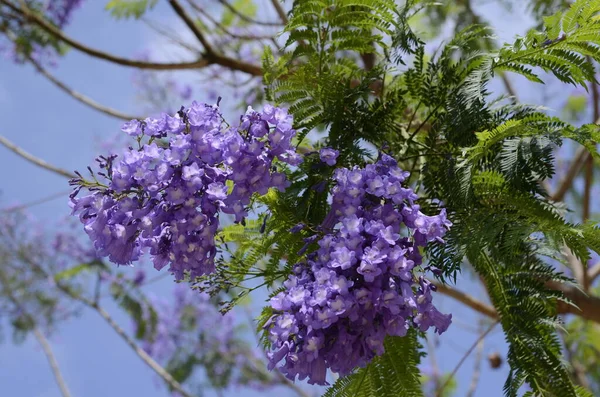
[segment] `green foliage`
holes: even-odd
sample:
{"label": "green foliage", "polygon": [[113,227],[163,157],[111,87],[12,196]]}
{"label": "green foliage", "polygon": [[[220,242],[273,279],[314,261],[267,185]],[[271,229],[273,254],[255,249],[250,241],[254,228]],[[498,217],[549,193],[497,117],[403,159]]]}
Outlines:
{"label": "green foliage", "polygon": [[366,368],[358,369],[355,373],[339,379],[336,383],[327,390],[323,397],[390,397],[394,396],[419,397],[423,395],[417,366],[420,360],[419,350],[421,347],[418,341],[416,332],[412,330],[404,337],[387,337],[385,343],[385,354],[374,359]]}
{"label": "green foliage", "polygon": [[544,71],[551,73],[560,80],[566,83],[584,85],[589,81],[596,82],[594,68],[589,59],[600,60],[598,48],[600,44],[600,21],[596,18],[600,5],[600,0],[578,0],[565,12],[558,11],[554,15],[544,18],[544,31],[531,30],[525,37],[518,38],[513,44],[504,46],[495,57],[492,69],[496,71],[511,71],[522,75],[535,82],[541,81],[538,75],[532,68],[540,68]]}
{"label": "green foliage", "polygon": [[96,260],[89,263],[83,263],[64,270],[59,272],[54,275],[55,282],[62,282],[73,279],[82,273],[92,270],[96,270],[100,268],[106,268],[106,266],[102,261]]}
{"label": "green foliage", "polygon": [[227,8],[224,9],[221,18],[221,24],[226,28],[236,25],[237,26],[243,26],[248,24],[248,21],[244,19],[239,16],[240,14],[245,16],[249,18],[255,18],[257,10],[257,5],[253,1],[245,0],[235,0],[230,4],[233,9]]}
{"label": "green foliage", "polygon": [[[567,220],[562,206],[551,201],[541,182],[554,176],[554,151],[566,138],[578,142],[597,157],[596,145],[600,140],[598,125],[575,126],[544,113],[544,109],[518,104],[503,97],[491,100],[487,87],[497,75],[512,71],[540,84],[549,75],[565,83],[585,86],[596,79],[591,60],[599,61],[600,31],[600,0],[578,0],[567,10],[556,10],[538,28],[495,51],[491,29],[476,19],[457,28],[456,34],[432,53],[427,53],[425,42],[412,25],[418,12],[424,9],[431,15],[428,2],[408,1],[402,7],[385,0],[343,1],[296,0],[289,16],[287,52],[278,59],[267,49],[263,59],[266,98],[290,107],[301,144],[309,131],[326,132],[324,140],[314,143],[314,150],[324,145],[340,150],[338,166],[362,165],[374,156],[371,148],[383,149],[397,158],[402,168],[411,171],[410,182],[420,195],[419,203],[426,214],[438,212],[441,199],[454,225],[443,243],[433,244],[426,249],[429,262],[442,270],[441,280],[453,279],[466,261],[485,282],[509,344],[510,373],[505,386],[505,394],[512,397],[526,383],[537,395],[578,396],[586,392],[574,386],[563,362],[556,331],[560,322],[556,312],[557,302],[568,302],[554,286],[572,281],[554,267],[566,247],[585,263],[591,251],[600,252],[600,232],[594,223],[577,224]],[[224,280],[235,274],[236,287],[254,277],[262,277],[266,285],[276,287],[302,257],[296,254],[303,245],[304,232],[292,235],[288,230],[300,221],[315,231],[328,212],[327,195],[314,188],[329,181],[331,170],[318,166],[317,156],[307,156],[299,169],[287,172],[292,185],[284,194],[274,191],[256,200],[266,209],[257,222],[225,229],[224,240],[235,247],[221,270]],[[409,362],[410,371],[393,370],[391,365],[401,362],[389,348],[386,355],[338,382],[329,390],[327,396],[398,395],[403,386],[410,390],[400,395],[421,395],[416,368]],[[259,332],[273,314],[267,307],[259,319]],[[558,3],[537,1],[533,7],[555,8]],[[400,338],[388,343],[415,343],[416,339]]]}
{"label": "green foliage", "polygon": [[123,282],[121,280],[111,283],[110,288],[111,295],[122,309],[129,315],[136,325],[136,332],[135,337],[138,339],[152,338],[155,332],[158,321],[158,315],[150,303],[142,296],[134,296],[134,292],[127,289]]}
{"label": "green foliage", "polygon": [[125,19],[132,18],[139,19],[148,11],[152,9],[156,4],[158,0],[111,0],[106,4],[105,9],[109,11],[111,15],[117,19]]}
{"label": "green foliage", "polygon": [[[17,18],[3,17],[0,20],[0,31],[4,34],[14,43],[16,52],[27,57],[33,55],[36,50],[43,49],[48,49],[60,56],[66,55],[69,47],[55,36],[51,34],[46,30],[35,24],[25,24],[20,22]],[[44,5],[38,2],[29,4],[29,11],[42,19],[47,20],[44,14]]]}

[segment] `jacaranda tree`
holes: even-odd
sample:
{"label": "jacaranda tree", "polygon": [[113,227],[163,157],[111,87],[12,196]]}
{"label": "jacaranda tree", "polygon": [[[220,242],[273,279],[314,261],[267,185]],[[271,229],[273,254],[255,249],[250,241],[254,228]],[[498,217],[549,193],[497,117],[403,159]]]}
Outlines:
{"label": "jacaranda tree", "polygon": [[[426,339],[452,328],[453,315],[435,307],[440,295],[448,295],[488,318],[489,329],[500,326],[508,346],[506,361],[510,369],[502,392],[507,396],[595,396],[600,390],[600,302],[595,282],[600,273],[600,231],[591,217],[593,176],[598,156],[600,105],[596,68],[600,58],[600,0],[531,0],[528,8],[539,24],[510,43],[498,43],[491,28],[467,0],[449,2],[374,0],[297,0],[285,3],[218,0],[218,12],[208,0],[165,1],[202,46],[191,61],[169,63],[151,62],[152,54],[126,59],[87,46],[62,31],[80,1],[0,0],[1,29],[6,50],[15,62],[30,63],[59,88],[99,111],[127,120],[120,128],[130,141],[110,153],[99,154],[96,165],[74,175],[36,159],[3,138],[0,142],[29,160],[71,179],[70,207],[86,237],[59,235],[51,247],[42,235],[19,235],[24,219],[7,215],[3,227],[1,285],[12,326],[21,333],[33,331],[43,345],[43,329],[54,330],[62,318],[77,314],[70,304],[76,302],[99,313],[174,392],[191,397],[195,389],[183,386],[200,367],[211,386],[219,390],[233,383],[263,388],[283,385],[303,396],[302,382],[327,386],[324,396],[449,396],[453,374],[435,382],[432,392],[420,370]],[[47,68],[69,49],[138,70],[137,81],[147,109],[163,113],[135,118],[96,103],[55,78]],[[582,93],[569,99],[562,119],[541,106],[519,102],[510,78],[526,79],[532,83],[581,87]],[[115,267],[146,261],[179,283],[173,301],[155,301],[141,290],[147,274]],[[269,296],[254,323],[261,348],[253,349],[228,317],[241,303],[261,292]],[[191,69],[209,78],[204,89],[214,91],[212,103],[193,102],[194,89],[158,74]],[[161,2],[154,0],[112,0],[106,6],[114,18],[142,18]],[[132,334],[121,329],[99,303],[105,289],[136,323]],[[484,286],[490,305],[465,292],[457,275],[469,273]],[[277,20],[262,20],[256,6],[273,9]],[[555,165],[571,148],[576,151],[565,170]],[[239,118],[227,118],[221,107],[240,107]],[[489,88],[500,80],[509,95],[499,95]],[[586,122],[585,100],[589,94],[593,116]],[[454,29],[449,35],[437,28],[450,22]]]}

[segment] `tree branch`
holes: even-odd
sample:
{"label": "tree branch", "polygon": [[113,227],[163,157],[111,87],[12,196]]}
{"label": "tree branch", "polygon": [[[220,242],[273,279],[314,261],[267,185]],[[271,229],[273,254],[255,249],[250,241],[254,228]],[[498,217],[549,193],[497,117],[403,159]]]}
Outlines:
{"label": "tree branch", "polygon": [[61,176],[71,179],[76,177],[76,175],[67,171],[63,169],[50,164],[41,159],[38,158],[20,148],[16,145],[1,135],[0,136],[0,144],[1,144],[16,154],[35,165],[55,173]]}
{"label": "tree branch", "polygon": [[208,58],[202,57],[195,61],[175,63],[159,63],[140,61],[116,56],[87,46],[65,35],[62,31],[27,8],[17,7],[6,0],[0,0],[0,3],[4,4],[13,10],[19,13],[26,19],[36,24],[50,34],[62,41],[70,45],[74,48],[93,57],[124,66],[135,67],[141,69],[164,70],[177,70],[198,69],[203,68],[212,64],[217,64],[232,69],[258,76],[262,75],[262,70],[260,66],[250,64],[221,55],[215,55]]}
{"label": "tree branch", "polygon": [[132,340],[129,336],[114,320],[103,308],[96,304],[92,304],[90,307],[94,309],[125,342],[142,360],[173,389],[184,397],[195,397],[183,389],[182,385],[178,382],[161,366]]}
{"label": "tree branch", "polygon": [[63,83],[51,74],[32,58],[29,56],[25,56],[37,71],[64,92],[83,104],[109,116],[124,120],[143,119],[143,117],[136,116],[120,112],[120,111],[107,107],[96,102],[90,98],[72,89]]}
{"label": "tree branch", "polygon": [[550,197],[553,201],[563,201],[566,194],[571,187],[573,182],[575,178],[579,173],[590,155],[584,147],[579,148],[574,157],[574,161],[572,163],[556,192]]}
{"label": "tree branch", "polygon": [[204,48],[206,52],[205,57],[209,58],[214,52],[212,47],[196,24],[177,0],[168,0],[171,7],[175,12],[179,16],[194,35],[200,42]]}
{"label": "tree branch", "polygon": [[2,208],[0,208],[0,213],[5,213],[19,211],[30,207],[48,202],[58,198],[67,196],[73,190],[71,189],[59,192],[28,202],[22,204],[14,205]]}
{"label": "tree branch", "polygon": [[481,334],[471,347],[470,347],[457,364],[442,386],[438,389],[436,393],[436,397],[441,396],[443,391],[454,377],[466,359],[479,344],[494,328],[498,323],[498,321],[494,321],[486,331]]}
{"label": "tree branch", "polygon": [[[81,303],[97,312],[108,324],[140,358],[146,364],[174,390],[184,397],[196,397],[184,390],[180,383],[171,376],[167,371],[142,349],[135,342],[114,320],[99,304],[79,294],[75,293],[72,289],[65,285],[59,280],[54,279],[56,287],[62,292],[74,300]],[[23,260],[48,277],[52,277],[44,268],[23,253],[21,256]]]}
{"label": "tree branch", "polygon": [[42,348],[49,364],[54,377],[63,397],[71,397],[71,394],[59,368],[58,363],[54,355],[49,343],[43,334],[36,325],[33,330],[34,335]]}
{"label": "tree branch", "polygon": [[[583,205],[583,212],[582,217],[584,222],[589,219],[590,215],[591,197],[591,191],[593,180],[594,162],[591,155],[586,159],[585,166],[585,173]],[[600,94],[598,89],[598,85],[592,81],[591,85],[593,109],[593,123],[600,119]],[[593,65],[593,61],[590,56],[587,56],[587,60]],[[584,281],[584,288],[587,289],[587,283]]]}
{"label": "tree branch", "polygon": [[491,318],[495,319],[499,318],[498,314],[494,307],[490,306],[463,292],[455,289],[447,285],[434,280],[428,280],[436,286],[438,292],[451,297],[460,302],[464,304],[474,310]]}
{"label": "tree branch", "polygon": [[550,282],[545,284],[550,288],[563,292],[564,296],[571,301],[572,301],[575,306],[569,304],[565,302],[558,302],[557,308],[558,314],[573,314],[590,321],[600,324],[600,298],[596,296],[591,296],[574,286],[555,282]]}
{"label": "tree branch", "polygon": [[509,78],[505,72],[500,72],[500,76],[503,82],[505,88],[508,94],[516,101],[518,101],[518,97],[516,92]]}
{"label": "tree branch", "polygon": [[588,278],[590,285],[600,276],[600,263],[596,263],[594,266],[589,269],[588,274]]}
{"label": "tree branch", "polygon": [[[32,64],[37,71],[64,92],[80,102],[96,110],[115,118],[127,120],[137,119],[141,119],[141,117],[136,117],[102,105],[96,102],[90,98],[72,89],[63,83],[51,74],[30,56],[28,54],[24,54],[25,58]],[[16,44],[16,38],[13,32],[6,30],[5,32],[10,41]]]}
{"label": "tree branch", "polygon": [[[475,364],[468,392],[467,391],[466,397],[473,397],[477,388],[481,372],[481,366],[482,358],[484,347],[484,339],[480,338],[477,344],[477,347],[475,360]],[[482,330],[478,331],[482,333]]]}
{"label": "tree branch", "polygon": [[240,40],[256,41],[263,40],[274,40],[276,37],[273,35],[266,35],[262,36],[254,35],[238,34],[232,32],[221,23],[214,18],[210,13],[206,11],[192,0],[187,1],[194,10],[202,15],[216,27],[224,33],[232,38]]}
{"label": "tree branch", "polygon": [[279,0],[271,0],[272,3],[279,17],[284,25],[288,23],[288,20],[287,15],[281,4]]}
{"label": "tree branch", "polygon": [[[574,306],[562,301],[557,303],[557,314],[572,314],[593,322],[600,324],[600,297],[589,295],[580,289],[573,285],[555,282],[547,282],[546,287],[556,290],[561,291],[567,299],[573,302]],[[437,281],[429,280],[437,287],[437,291],[445,295],[449,296],[462,303],[474,310],[493,319],[499,319],[497,311],[491,306],[485,304],[473,297],[461,291],[455,289],[447,285],[442,284]],[[595,271],[600,273],[600,270]]]}
{"label": "tree branch", "polygon": [[1,270],[0,272],[0,282],[9,299],[26,318],[30,321],[33,326],[32,330],[45,355],[57,384],[63,397],[71,397],[71,394],[61,372],[57,361],[50,345],[48,341],[37,325],[34,318],[26,310],[14,294],[9,285],[10,284],[5,275]]}
{"label": "tree branch", "polygon": [[222,5],[228,9],[234,14],[244,21],[247,22],[258,25],[268,26],[272,26],[281,27],[283,24],[276,22],[267,22],[259,21],[249,17],[238,10],[225,0],[218,0]]}

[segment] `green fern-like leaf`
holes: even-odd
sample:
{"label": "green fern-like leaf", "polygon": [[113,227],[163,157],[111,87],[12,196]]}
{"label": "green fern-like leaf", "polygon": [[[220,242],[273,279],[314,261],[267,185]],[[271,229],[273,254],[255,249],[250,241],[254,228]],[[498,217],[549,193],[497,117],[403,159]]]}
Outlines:
{"label": "green fern-like leaf", "polygon": [[381,356],[377,357],[365,368],[359,369],[355,373],[340,379],[325,392],[324,397],[385,397],[390,396],[423,397],[417,365],[420,360],[420,345],[417,339],[417,333],[412,329],[405,337],[387,337],[385,343],[385,353]]}

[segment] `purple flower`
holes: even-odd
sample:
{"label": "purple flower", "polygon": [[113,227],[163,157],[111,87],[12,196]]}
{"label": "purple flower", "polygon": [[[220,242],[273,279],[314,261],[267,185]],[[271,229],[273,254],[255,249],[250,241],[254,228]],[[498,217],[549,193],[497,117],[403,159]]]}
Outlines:
{"label": "purple flower", "polygon": [[336,150],[331,148],[322,148],[319,153],[321,161],[326,163],[326,164],[330,166],[334,166],[339,155],[339,151]]}
{"label": "purple flower", "polygon": [[[238,126],[229,127],[225,124],[217,106],[193,102],[189,108],[183,108],[173,116],[163,114],[157,117],[150,117],[142,122],[134,120],[124,124],[123,131],[138,138],[142,148],[125,150],[119,162],[116,157],[100,160],[107,182],[94,184],[80,180],[74,182],[75,188],[71,204],[74,214],[78,215],[99,254],[118,264],[129,264],[139,259],[143,251],[149,252],[156,270],[167,266],[179,281],[188,275],[192,279],[214,271],[217,248],[215,237],[220,224],[219,212],[235,215],[235,222],[244,222],[253,193],[266,194],[269,188],[284,190],[290,185],[284,172],[278,172],[274,159],[285,162],[294,156],[278,157],[284,154],[296,153],[290,141],[296,133],[291,127],[292,120],[286,111],[268,106],[262,113],[249,108]],[[88,196],[76,198],[83,185],[93,187]],[[151,142],[156,138],[162,139],[161,147]]]}
{"label": "purple flower", "polygon": [[141,135],[143,132],[141,123],[137,120],[131,120],[131,121],[124,123],[121,129],[124,132],[133,137]]}
{"label": "purple flower", "polygon": [[326,369],[343,375],[349,374],[354,368],[366,365],[376,356],[384,353],[384,340],[387,335],[405,336],[411,326],[424,331],[433,326],[438,333],[444,332],[451,322],[451,316],[440,313],[432,303],[433,286],[415,272],[415,266],[423,262],[418,246],[425,246],[428,242],[441,239],[450,226],[444,211],[434,216],[425,216],[413,202],[416,196],[412,190],[400,185],[409,176],[397,167],[396,163],[390,156],[382,156],[381,160],[362,169],[356,167],[351,170],[340,168],[335,171],[332,192],[332,209],[319,228],[329,231],[317,241],[319,248],[307,256],[307,260],[294,266],[294,273],[284,284],[285,290],[270,301],[276,312],[271,323],[266,327],[275,353],[270,355],[270,369],[283,360],[280,370],[291,380],[308,378],[309,383],[326,384]]}

